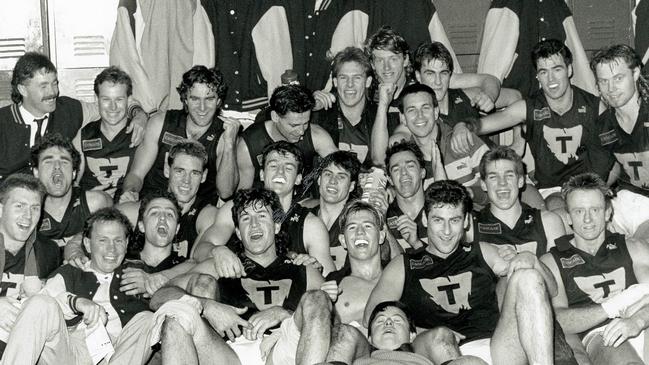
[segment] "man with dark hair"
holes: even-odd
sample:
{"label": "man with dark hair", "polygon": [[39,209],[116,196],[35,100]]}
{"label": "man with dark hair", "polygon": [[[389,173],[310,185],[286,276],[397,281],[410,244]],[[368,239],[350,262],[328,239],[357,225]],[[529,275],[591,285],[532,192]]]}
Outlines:
{"label": "man with dark hair", "polygon": [[128,295],[146,293],[147,296],[151,296],[171,278],[186,272],[194,266],[194,261],[186,261],[186,257],[178,255],[178,252],[173,250],[176,235],[180,228],[179,223],[181,209],[174,195],[166,190],[146,195],[141,201],[136,225],[138,234],[134,234],[126,255],[126,267],[120,283],[120,289]]}
{"label": "man with dark hair", "polygon": [[[458,181],[465,186],[469,188],[476,204],[482,206],[486,203],[487,199],[484,193],[480,188],[479,183],[478,165],[481,158],[488,148],[482,140],[476,139],[476,143],[466,152],[455,152],[451,145],[452,129],[444,120],[439,119],[439,107],[435,93],[429,86],[422,84],[415,84],[405,87],[402,93],[402,102],[399,107],[401,122],[411,132],[413,141],[418,145],[424,156],[426,163],[426,178],[439,175],[435,170],[444,169],[447,178]],[[393,137],[393,142],[399,139],[398,135]]]}
{"label": "man with dark hair", "polygon": [[[198,196],[200,184],[206,180],[207,173],[206,166],[208,162],[208,154],[203,145],[195,141],[188,140],[176,143],[169,151],[167,161],[169,168],[165,173],[168,178],[168,191],[173,194],[181,209],[178,219],[179,230],[173,243],[173,251],[183,258],[189,258],[194,245],[213,222],[213,218],[217,211],[216,207],[210,203],[210,199]],[[121,203],[118,207],[134,225],[143,218],[140,214],[142,210],[141,201]]]}
{"label": "man with dark hair", "polygon": [[[401,102],[403,89],[408,85],[417,82],[414,75],[409,54],[409,46],[401,35],[388,26],[384,26],[366,40],[365,51],[369,56],[378,82],[373,99],[378,105],[376,118],[372,132],[372,148],[371,152],[373,161],[377,166],[384,162],[385,151],[388,145],[388,139],[392,131],[388,129],[388,120],[398,115],[398,107]],[[495,100],[499,97],[500,85],[497,79],[491,75],[479,74],[455,74],[449,73],[449,81],[450,87],[460,88],[479,87],[481,91],[475,97],[474,103],[482,110],[487,112],[493,109]]]}
{"label": "man with dark hair", "polygon": [[237,147],[237,160],[239,168],[239,188],[249,188],[256,184],[260,184],[260,172],[263,168],[261,161],[264,148],[269,144],[279,141],[285,141],[295,145],[303,152],[303,175],[307,180],[309,186],[304,186],[307,191],[315,177],[311,175],[314,167],[314,159],[318,156],[324,157],[337,149],[328,133],[320,126],[310,124],[311,112],[315,104],[314,98],[309,90],[299,85],[283,85],[274,90],[270,100],[271,120],[253,124],[243,132]]}
{"label": "man with dark hair", "polygon": [[391,234],[397,241],[403,250],[417,249],[426,245],[426,228],[423,222],[424,210],[424,192],[426,183],[446,179],[443,169],[435,176],[431,176],[426,180],[427,171],[425,165],[424,157],[419,148],[414,142],[400,142],[390,147],[387,152],[386,163],[389,180],[395,191],[395,198],[388,207],[386,215],[387,226]]}
{"label": "man with dark hair", "polygon": [[[73,141],[74,146],[81,153],[81,163],[76,180],[84,191],[93,189],[107,192],[111,197],[115,197],[116,192],[121,193],[123,180],[130,168],[136,148],[130,144],[130,139],[126,132],[129,121],[128,114],[128,100],[132,93],[132,81],[129,75],[114,65],[105,69],[95,78],[94,87],[100,119],[89,123],[83,127],[75,137]],[[119,200],[119,195],[115,199]]]}
{"label": "man with dark hair", "polygon": [[[331,95],[332,100],[339,102],[332,107],[331,103],[325,104],[325,110],[319,110],[313,113],[311,121],[321,126],[328,132],[339,149],[353,151],[360,162],[371,163],[372,159],[370,154],[372,126],[376,117],[377,108],[375,103],[369,100],[367,92],[372,82],[372,67],[366,54],[361,49],[353,47],[347,47],[335,55],[331,67],[332,80],[336,91],[332,94],[317,90],[314,94],[317,100],[330,100],[321,95]],[[392,133],[399,123],[395,115],[391,115],[388,124],[388,133]]]}
{"label": "man with dark hair", "polygon": [[54,242],[64,251],[64,259],[75,265],[79,266],[87,260],[81,246],[81,234],[84,222],[94,212],[102,208],[112,206],[112,199],[105,192],[93,190],[85,191],[79,187],[74,187],[73,184],[79,170],[80,162],[79,152],[74,148],[71,142],[57,133],[45,135],[39,144],[32,149],[32,163],[34,167],[34,174],[42,183],[45,187],[47,192],[43,207],[42,217],[38,230],[38,239]]}
{"label": "man with dark hair", "polygon": [[567,333],[578,334],[593,365],[643,363],[643,339],[637,335],[649,326],[649,310],[647,299],[649,295],[649,251],[646,240],[627,238],[621,234],[609,232],[606,227],[612,212],[610,191],[603,180],[595,173],[585,173],[570,178],[563,186],[562,193],[568,209],[568,218],[574,233],[557,239],[556,244],[542,259],[554,276],[558,285],[558,295],[552,299],[557,319]]}
{"label": "man with dark hair", "polygon": [[[433,343],[425,356],[437,364],[452,360],[462,355],[474,354],[489,363],[528,364],[553,364],[553,341],[552,310],[548,297],[556,294],[556,284],[552,275],[534,255],[528,252],[519,253],[508,261],[501,257],[495,247],[479,243],[464,243],[464,234],[468,224],[468,215],[472,207],[472,200],[465,187],[452,180],[435,181],[426,191],[425,205],[428,243],[425,249],[407,253],[394,259],[385,269],[368,302],[365,312],[366,325],[375,306],[384,301],[399,300],[411,308],[417,308],[413,315],[417,327],[436,329],[427,333],[423,343]],[[509,280],[500,311],[496,297],[496,284],[499,276],[508,276]]]}
{"label": "man with dark hair", "polygon": [[[295,144],[284,141],[280,141],[269,144],[264,148],[261,161],[263,168],[260,172],[260,176],[265,188],[277,194],[282,208],[273,210],[282,227],[282,232],[286,237],[289,250],[300,256],[296,262],[301,262],[309,256],[317,261],[324,269],[325,274],[334,270],[334,266],[329,249],[329,239],[326,228],[321,220],[307,209],[294,201],[294,188],[302,182],[303,157],[302,153]],[[246,274],[245,268],[226,246],[235,232],[235,222],[231,214],[234,202],[230,201],[218,209],[213,225],[206,231],[199,243],[195,247],[191,256],[200,262],[212,257],[219,277],[239,277]]]}
{"label": "man with dark hair", "polygon": [[[318,289],[323,281],[321,274],[311,267],[293,264],[285,260],[286,247],[275,239],[280,227],[273,217],[282,209],[276,193],[261,189],[240,190],[235,194],[231,215],[236,227],[236,235],[241,241],[238,254],[247,269],[247,276],[243,278],[224,278],[218,275],[211,261],[203,262],[189,273],[173,280],[154,295],[150,306],[158,311],[156,315],[166,317],[161,336],[163,362],[177,363],[181,358],[183,363],[204,362],[206,358],[225,355],[236,360],[236,356],[216,334],[233,340],[241,334],[248,340],[261,342],[264,332],[281,324],[279,338],[274,350],[269,356],[275,364],[288,364],[291,357],[295,357],[295,352],[276,350],[288,346],[299,333],[298,329],[306,319],[301,316],[301,299],[308,290]],[[323,292],[318,303],[327,303]],[[245,356],[257,357],[253,350]],[[245,313],[247,320],[239,317]],[[201,314],[208,322],[200,320]],[[194,346],[184,346],[190,342]]]}
{"label": "man with dark hair", "polygon": [[522,202],[519,195],[520,189],[524,186],[525,178],[523,162],[513,149],[505,146],[497,146],[483,155],[479,166],[482,189],[486,191],[489,201],[488,205],[474,216],[473,233],[473,241],[497,245],[501,249],[508,248],[510,255],[523,251],[528,251],[539,257],[547,252],[554,244],[555,239],[566,234],[561,218],[555,213],[547,210],[541,211]]}
{"label": "man with dark hair", "polygon": [[[88,103],[64,96],[60,96],[56,68],[46,56],[35,52],[27,52],[18,59],[12,72],[12,104],[0,109],[0,181],[15,172],[26,172],[29,167],[29,149],[38,143],[43,136],[50,133],[59,133],[68,140],[72,140],[82,126],[100,116],[95,103]],[[147,116],[137,103],[132,103],[128,113],[134,118],[127,130],[127,134],[132,132],[131,141],[135,146],[141,141],[147,121]]]}
{"label": "man with dark hair", "polygon": [[[594,171],[607,179],[612,163],[610,156],[599,147],[599,140],[595,132],[595,121],[600,109],[597,97],[571,84],[570,79],[573,73],[571,52],[563,42],[555,39],[547,39],[536,44],[531,55],[541,89],[526,99],[520,100],[503,110],[479,119],[478,126],[470,125],[478,135],[489,134],[523,123],[525,130],[525,138],[531,150],[535,166],[534,178],[538,189],[545,200],[548,209],[555,210],[562,208],[564,204],[559,195],[560,187],[570,176],[587,171]],[[524,150],[516,151],[523,156]],[[468,140],[475,140],[471,134]],[[461,124],[456,129],[465,126]]]}
{"label": "man with dark hair", "polygon": [[614,210],[613,221],[617,232],[644,238],[649,237],[649,216],[646,208],[649,203],[649,135],[645,127],[646,121],[649,116],[649,83],[641,71],[643,65],[641,59],[634,49],[627,45],[619,44],[603,48],[596,52],[591,61],[591,68],[595,74],[599,90],[603,100],[608,107],[598,119],[595,128],[598,138],[598,143],[616,158],[617,183],[621,190],[617,192],[617,197],[612,201]]}
{"label": "man with dark hair", "polygon": [[311,212],[320,218],[328,230],[329,235],[329,249],[337,271],[346,262],[347,253],[341,244],[338,237],[341,231],[339,225],[341,214],[350,198],[357,188],[359,172],[362,166],[354,154],[348,151],[336,151],[326,156],[320,163],[320,175],[317,180],[319,188],[319,201],[317,205],[312,208]]}
{"label": "man with dark hair", "polygon": [[172,110],[154,115],[148,125],[144,141],[137,149],[131,169],[124,180],[122,202],[138,200],[139,195],[145,195],[147,191],[164,190],[168,184],[166,176],[169,168],[167,159],[170,148],[179,142],[189,139],[203,144],[208,152],[207,175],[206,180],[202,183],[198,196],[215,204],[219,197],[229,198],[235,190],[238,182],[237,166],[235,156],[235,146],[240,123],[235,119],[219,115],[227,88],[223,76],[219,70],[198,65],[185,72],[180,85],[177,89],[184,106],[183,110]]}
{"label": "man with dark hair", "polygon": [[[144,364],[153,352],[146,342],[152,323],[147,302],[140,297],[128,295],[120,291],[117,283],[123,272],[123,262],[131,229],[128,219],[114,208],[102,208],[89,217],[84,226],[84,244],[92,259],[81,268],[65,265],[58,269],[47,282],[42,293],[28,299],[17,319],[8,341],[3,361],[12,364],[36,364],[40,358],[49,363],[83,364],[92,362],[91,350],[86,346],[87,328],[106,332],[115,353],[106,355],[111,364]],[[68,328],[66,320],[71,324]]]}

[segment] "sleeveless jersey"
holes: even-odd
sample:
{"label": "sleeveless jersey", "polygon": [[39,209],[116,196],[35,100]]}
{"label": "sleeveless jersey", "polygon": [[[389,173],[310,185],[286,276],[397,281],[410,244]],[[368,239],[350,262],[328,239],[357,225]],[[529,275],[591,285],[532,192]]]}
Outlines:
{"label": "sleeveless jersey", "polygon": [[627,133],[620,127],[616,117],[614,108],[610,108],[603,113],[599,118],[597,122],[600,131],[599,138],[602,146],[615,155],[615,157],[622,166],[624,172],[618,180],[620,187],[625,188],[642,195],[649,196],[649,111],[646,102],[641,102],[639,114],[634,127],[631,133]]}
{"label": "sleeveless jersey", "polygon": [[[371,133],[376,115],[377,106],[367,100],[361,116],[361,120],[356,125],[352,125],[350,121],[346,118],[340,107],[339,103],[335,103],[336,106],[327,110],[320,110],[312,113],[311,121],[320,126],[327,131],[336,145],[339,149],[354,152],[361,163],[371,163],[370,147],[371,145]],[[399,124],[399,120],[392,115],[388,116],[388,133],[391,135]]]}
{"label": "sleeveless jersey", "polygon": [[218,297],[220,302],[237,307],[247,307],[248,311],[243,315],[247,319],[251,315],[259,311],[275,306],[279,306],[292,311],[296,310],[302,295],[306,292],[307,282],[306,267],[294,265],[283,258],[278,258],[267,267],[263,267],[252,260],[242,255],[241,260],[246,272],[246,277],[238,278],[219,278],[218,283]]}
{"label": "sleeveless jersey", "polygon": [[[330,253],[335,265],[336,270],[341,269],[345,263],[347,259],[347,251],[340,243],[339,238],[339,234],[341,234],[339,223],[340,215],[328,230],[329,238],[329,245]],[[312,213],[317,216],[321,207],[316,206],[308,210]]]}
{"label": "sleeveless jersey", "polygon": [[535,163],[535,177],[538,188],[546,188],[559,186],[571,176],[591,170],[591,162],[602,163],[602,161],[591,161],[589,154],[589,147],[598,144],[593,134],[595,121],[598,115],[599,101],[597,97],[577,87],[572,86],[573,100],[571,109],[562,115],[557,114],[549,106],[544,93],[540,90],[525,100],[527,113],[525,123],[526,128],[525,137],[529,144]]}
{"label": "sleeveless jersey", "polygon": [[287,241],[288,250],[298,253],[307,253],[304,242],[304,235],[309,233],[304,231],[304,223],[307,216],[310,212],[310,210],[298,204],[293,205],[287,216],[285,216],[281,226],[281,232],[285,235],[284,237]]}
{"label": "sleeveless jersey", "polygon": [[[482,157],[489,149],[488,147],[481,139],[474,135],[474,143],[470,148],[470,152],[458,154],[453,151],[451,147],[452,128],[442,121],[437,123],[439,130],[437,143],[448,179],[457,181],[466,187],[472,186],[479,181],[479,163]],[[427,182],[432,175],[432,171],[427,171]],[[428,163],[426,165],[432,168],[432,164]]]}
{"label": "sleeveless jersey", "polygon": [[188,211],[180,216],[178,221],[179,227],[178,233],[176,234],[175,241],[173,244],[173,251],[177,253],[181,257],[188,259],[198,234],[196,227],[197,218],[204,207],[205,207],[210,203],[204,199],[200,199],[197,197]]}
{"label": "sleeveless jersey", "polygon": [[65,246],[68,240],[78,233],[82,232],[85,222],[91,214],[88,204],[85,191],[78,187],[72,187],[72,192],[70,201],[60,222],[49,215],[44,208],[42,211],[41,221],[38,230],[38,240],[49,240],[56,243],[61,248]]}
{"label": "sleeveless jersey", "polygon": [[[160,135],[158,143],[159,149],[154,164],[145,178],[143,188],[141,195],[157,190],[167,190],[168,180],[164,175],[164,171],[169,169],[167,162],[168,154],[171,147],[177,143],[188,139],[186,131],[186,121],[189,117],[185,111],[181,110],[167,110],[164,122]],[[216,189],[216,149],[223,130],[223,122],[215,115],[210,126],[207,130],[197,141],[203,145],[206,149],[208,154],[207,173],[206,181],[200,185],[197,196],[215,204],[218,200],[218,195]]]}
{"label": "sleeveless jersey", "polygon": [[569,307],[582,306],[601,303],[607,298],[617,294],[637,282],[633,269],[633,262],[629,254],[624,235],[607,231],[605,239],[594,256],[587,253],[573,246],[570,242],[575,235],[567,235],[556,239],[556,247],[551,248],[550,252],[558,267],[565,290]]}
{"label": "sleeveless jersey", "polygon": [[84,155],[85,169],[79,185],[84,191],[93,189],[105,191],[113,197],[117,190],[121,191],[121,187],[125,176],[130,169],[135,151],[137,147],[129,147],[130,143],[131,135],[126,133],[126,127],[119,132],[110,142],[101,131],[101,119],[88,124],[81,129],[81,148]]}
{"label": "sleeveless jersey", "polygon": [[474,241],[487,243],[495,245],[506,245],[512,247],[518,252],[530,252],[539,257],[547,252],[547,239],[543,224],[541,217],[541,211],[522,203],[522,212],[512,229],[493,215],[488,206],[478,212],[474,212]]}
{"label": "sleeveless jersey", "polygon": [[[263,155],[262,153],[265,146],[274,142],[266,130],[265,123],[261,123],[252,125],[242,132],[241,137],[245,142],[248,149],[250,158],[254,169],[254,184],[261,186],[259,172],[263,169],[262,162]],[[310,173],[315,165],[314,160],[318,156],[313,143],[310,125],[304,133],[303,137],[295,145],[303,152],[303,165],[302,174],[304,178]]]}
{"label": "sleeveless jersey", "polygon": [[440,119],[447,123],[449,126],[454,127],[457,123],[465,120],[468,118],[480,118],[479,112],[475,108],[471,106],[471,102],[468,96],[460,89],[447,88],[448,102],[448,114],[444,114],[440,113]]}
{"label": "sleeveless jersey", "polygon": [[410,308],[415,308],[412,314],[416,325],[423,328],[431,328],[443,325],[466,336],[465,342],[492,336],[499,318],[499,312],[496,295],[496,285],[498,278],[485,261],[478,243],[461,245],[445,260],[430,253],[423,248],[416,251],[404,254],[404,289],[400,300]]}
{"label": "sleeveless jersey", "polygon": [[[395,199],[388,207],[386,214],[386,220],[388,228],[390,232],[404,250],[411,250],[413,249],[401,234],[397,228],[397,224],[396,222],[399,217],[405,214],[398,205],[397,199]],[[427,228],[424,226],[423,221],[425,212],[423,208],[422,208],[414,220],[414,221],[417,226],[417,233],[418,239],[422,241],[426,244],[427,242]]]}

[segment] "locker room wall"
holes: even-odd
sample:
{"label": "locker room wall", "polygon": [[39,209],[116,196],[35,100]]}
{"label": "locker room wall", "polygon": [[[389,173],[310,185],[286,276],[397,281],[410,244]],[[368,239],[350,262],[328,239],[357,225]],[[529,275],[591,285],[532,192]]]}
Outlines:
{"label": "locker room wall", "polygon": [[[59,71],[61,94],[93,101],[92,82],[96,74],[108,64],[108,50],[116,16],[117,0],[22,0],[4,4],[0,17],[0,71],[0,106],[10,103],[10,87],[11,71],[17,59],[26,51],[37,51],[49,54]],[[633,44],[633,34],[631,13],[637,0],[568,0],[581,39],[588,54],[602,46],[613,43]],[[464,72],[472,72],[476,70],[485,16],[491,0],[433,0]]]}

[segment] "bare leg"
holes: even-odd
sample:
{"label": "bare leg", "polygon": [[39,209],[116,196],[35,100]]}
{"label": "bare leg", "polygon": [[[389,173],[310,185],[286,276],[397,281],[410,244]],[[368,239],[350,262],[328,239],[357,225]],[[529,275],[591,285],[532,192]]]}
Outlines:
{"label": "bare leg", "polygon": [[515,272],[510,278],[503,304],[499,321],[491,341],[491,353],[494,365],[507,364],[553,364],[553,315],[543,279],[540,273],[533,269],[523,269]]}
{"label": "bare leg", "polygon": [[446,327],[437,327],[418,334],[412,344],[415,352],[427,358],[436,364],[439,364],[462,357],[454,333]]}
{"label": "bare leg", "polygon": [[370,344],[363,334],[357,329],[352,326],[345,324],[338,324],[333,327],[331,345],[327,357],[327,362],[341,362],[346,364],[350,364],[356,359],[366,356],[370,354]]}
{"label": "bare leg", "polygon": [[188,365],[198,365],[198,354],[192,338],[176,320],[168,316],[164,321],[161,334],[162,354],[162,364],[178,364],[182,363]]}
{"label": "bare leg", "polygon": [[331,332],[332,302],[324,291],[318,290],[316,291],[309,291],[304,294],[294,315],[296,325],[300,331],[300,338],[298,345],[296,356],[296,364],[314,364],[325,360],[330,346]]}
{"label": "bare leg", "polygon": [[218,286],[216,278],[210,275],[204,274],[198,274],[193,276],[190,280],[188,284],[187,291],[190,294],[195,296],[213,299],[217,299],[218,293]]}
{"label": "bare leg", "polygon": [[593,365],[607,365],[611,364],[638,365],[645,364],[628,341],[626,341],[616,348],[611,346],[605,346],[603,342],[603,338],[601,334],[597,334],[587,346],[587,351]]}

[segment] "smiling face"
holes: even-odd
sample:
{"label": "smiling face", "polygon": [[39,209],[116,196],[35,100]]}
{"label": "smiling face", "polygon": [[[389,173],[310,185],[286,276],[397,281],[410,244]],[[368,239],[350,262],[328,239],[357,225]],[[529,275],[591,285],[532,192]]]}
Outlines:
{"label": "smiling face", "polygon": [[518,201],[519,197],[519,189],[523,187],[524,181],[523,176],[519,176],[516,171],[516,166],[514,162],[505,159],[488,162],[485,166],[486,175],[481,182],[483,190],[487,192],[491,205],[501,210],[507,210],[514,206]]}
{"label": "smiling face", "polygon": [[141,231],[145,233],[146,242],[157,247],[167,247],[172,243],[173,239],[179,228],[178,221],[178,213],[173,202],[165,198],[155,198],[149,202],[144,212],[144,216],[142,217],[142,221],[138,222],[138,226]]}
{"label": "smiling face", "polygon": [[58,146],[52,146],[42,151],[39,155],[39,160],[37,169],[35,170],[35,174],[40,181],[45,185],[48,195],[54,197],[62,197],[71,191],[72,186],[75,173],[73,169],[73,164],[72,157],[68,151]]}
{"label": "smiling face", "polygon": [[394,350],[398,348],[403,344],[410,343],[410,327],[406,315],[400,308],[389,306],[376,315],[370,325],[371,331],[371,342],[374,347],[385,350]]}
{"label": "smiling face", "polygon": [[423,193],[423,182],[426,172],[424,167],[420,166],[415,154],[410,151],[402,151],[394,154],[390,157],[388,169],[391,181],[396,190],[398,195],[404,198],[409,198],[418,193]]}
{"label": "smiling face", "polygon": [[200,158],[182,153],[178,153],[175,157],[172,165],[170,166],[169,171],[165,171],[169,180],[168,183],[169,190],[174,194],[179,203],[185,204],[192,202],[195,198],[201,183],[205,181],[207,175],[207,171],[203,169],[203,165]]}
{"label": "smiling face", "polygon": [[611,208],[606,206],[605,198],[599,190],[581,190],[577,189],[568,194],[566,201],[568,212],[568,221],[572,226],[575,235],[585,240],[595,240],[604,236],[606,227],[606,223],[609,219],[611,214]]}
{"label": "smiling face", "polygon": [[251,205],[246,207],[239,215],[238,222],[238,227],[234,230],[243,243],[246,256],[251,258],[265,256],[272,256],[276,255],[275,242],[275,234],[279,232],[280,226],[273,219],[273,213],[271,208],[258,202],[256,202]]}
{"label": "smiling face", "polygon": [[300,185],[302,176],[298,172],[298,164],[297,160],[293,154],[276,151],[271,151],[267,156],[263,170],[260,173],[265,188],[274,192],[279,196],[284,196],[287,194],[292,194],[295,185]]}
{"label": "smiling face", "polygon": [[608,105],[615,108],[623,107],[630,101],[634,101],[638,99],[638,92],[636,83],[640,75],[640,68],[630,69],[624,60],[617,58],[615,62],[597,64],[595,71],[598,87],[602,96]]}
{"label": "smiling face", "polygon": [[209,126],[212,121],[215,114],[218,110],[221,104],[221,101],[212,88],[203,83],[195,83],[189,90],[185,102],[189,116],[188,120],[201,127]]}
{"label": "smiling face", "polygon": [[17,242],[25,242],[29,237],[38,223],[41,213],[42,197],[37,191],[33,191],[20,187],[16,187],[10,191],[4,204],[0,204],[0,232],[4,235],[5,239]]}
{"label": "smiling face", "polygon": [[333,80],[333,84],[337,89],[340,103],[348,107],[352,107],[360,104],[365,98],[367,88],[371,85],[371,77],[367,76],[363,67],[357,62],[351,61],[343,63],[338,71],[337,75]]}
{"label": "smiling face", "polygon": [[341,244],[347,251],[349,257],[358,260],[366,260],[379,255],[379,248],[385,238],[385,233],[378,224],[375,217],[370,211],[364,210],[360,210],[347,215],[346,223],[343,231],[339,238]]}
{"label": "smiling face", "polygon": [[435,106],[432,95],[426,92],[418,92],[406,95],[403,98],[403,112],[400,116],[402,123],[404,123],[411,133],[417,137],[421,138],[429,136],[433,133],[440,109]]}
{"label": "smiling face", "polygon": [[442,205],[436,205],[432,207],[427,215],[427,235],[429,244],[427,248],[430,252],[442,258],[445,258],[455,251],[462,240],[468,224],[468,221],[461,205],[454,206],[446,204]]}
{"label": "smiling face", "polygon": [[44,68],[39,71],[35,72],[33,77],[27,80],[22,84],[18,85],[18,90],[22,96],[22,106],[35,117],[39,117],[52,112],[56,109],[56,99],[59,93],[57,74],[52,72],[47,72]]}
{"label": "smiling face", "polygon": [[372,65],[375,71],[375,73],[380,83],[393,83],[397,85],[401,85],[405,84],[406,73],[405,68],[408,64],[408,57],[402,54],[398,54],[388,50],[374,49],[376,50],[372,50]]}
{"label": "smiling face", "polygon": [[122,262],[125,256],[128,241],[126,228],[119,222],[113,221],[96,221],[90,233],[90,238],[84,237],[84,244],[86,248],[90,253],[91,261],[91,268],[98,272],[106,274],[112,273]]}
{"label": "smiling face", "polygon": [[566,94],[570,86],[570,77],[572,74],[572,66],[566,64],[563,58],[560,54],[555,54],[547,58],[541,58],[537,60],[537,67],[536,76],[546,98],[558,100]]}
{"label": "smiling face", "polygon": [[125,84],[117,84],[110,82],[104,82],[99,85],[98,90],[99,92],[97,96],[99,113],[102,119],[102,123],[105,123],[111,126],[121,126],[126,125],[127,120],[128,102],[128,86]]}
{"label": "smiling face", "polygon": [[307,111],[299,113],[289,111],[285,115],[281,116],[272,110],[271,117],[276,129],[285,140],[291,143],[296,143],[300,141],[309,126],[310,115],[311,111]]}
{"label": "smiling face", "polygon": [[327,203],[334,204],[346,201],[353,190],[355,186],[355,182],[351,181],[351,176],[349,172],[343,168],[331,163],[323,169],[318,180],[320,197]]}
{"label": "smiling face", "polygon": [[452,72],[450,70],[448,66],[444,61],[437,59],[430,59],[422,61],[421,69],[415,72],[417,80],[421,83],[432,88],[435,93],[438,102],[442,102],[446,98]]}

